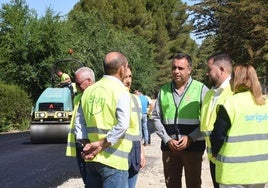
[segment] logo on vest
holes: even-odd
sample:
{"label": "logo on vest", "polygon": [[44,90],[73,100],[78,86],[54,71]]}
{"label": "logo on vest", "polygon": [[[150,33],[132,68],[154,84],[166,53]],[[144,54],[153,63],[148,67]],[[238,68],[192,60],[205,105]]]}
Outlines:
{"label": "logo on vest", "polygon": [[95,115],[103,111],[103,110],[105,103],[105,96],[102,96],[108,93],[105,89],[104,87],[96,87],[91,93],[89,96],[88,103],[89,107],[90,105],[89,111],[90,115]]}
{"label": "logo on vest", "polygon": [[259,123],[263,121],[268,121],[268,115],[267,113],[261,114],[256,113],[256,114],[247,115],[244,117],[245,121],[257,121]]}
{"label": "logo on vest", "polygon": [[185,100],[186,102],[190,102],[191,100],[191,96],[189,94],[185,96]]}

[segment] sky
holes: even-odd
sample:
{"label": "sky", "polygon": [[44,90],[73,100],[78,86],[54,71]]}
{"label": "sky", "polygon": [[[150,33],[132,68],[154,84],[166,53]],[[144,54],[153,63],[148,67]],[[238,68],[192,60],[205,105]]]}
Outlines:
{"label": "sky", "polygon": [[[64,15],[68,14],[69,12],[78,1],[79,3],[79,0],[25,0],[28,5],[30,9],[35,9],[39,17],[40,16],[44,16],[45,14],[46,9],[50,7],[56,13],[58,13],[63,16]],[[191,33],[191,38],[196,41],[199,45],[202,43],[202,40],[198,39],[192,34]],[[4,3],[8,3],[11,1],[9,0],[0,0],[0,5],[2,5]],[[187,0],[182,0],[183,2],[192,3],[189,1],[187,2]]]}
{"label": "sky", "polygon": [[[79,0],[25,0],[26,4],[28,4],[29,8],[31,9],[35,9],[38,15],[40,16],[44,16],[46,9],[50,7],[52,10],[61,15],[65,15],[68,14],[68,13]],[[8,3],[11,1],[9,0],[0,0],[0,4],[2,5],[4,3]]]}

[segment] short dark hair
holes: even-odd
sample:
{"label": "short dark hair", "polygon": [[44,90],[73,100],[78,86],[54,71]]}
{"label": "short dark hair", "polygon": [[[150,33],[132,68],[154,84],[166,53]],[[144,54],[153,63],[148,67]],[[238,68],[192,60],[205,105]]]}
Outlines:
{"label": "short dark hair", "polygon": [[178,53],[173,56],[173,60],[178,59],[178,60],[181,59],[186,58],[188,62],[190,67],[192,66],[192,61],[191,57],[187,54],[180,52]]}
{"label": "short dark hair", "polygon": [[54,72],[57,73],[62,72],[62,70],[58,69]]}
{"label": "short dark hair", "polygon": [[214,57],[213,64],[218,66],[222,66],[225,67],[226,71],[230,73],[231,75],[232,71],[232,60],[230,56],[226,53],[223,53],[219,54]]}
{"label": "short dark hair", "polygon": [[220,53],[222,54],[215,55],[214,60],[214,62],[219,61],[226,61],[230,63],[232,62],[231,57],[226,53]]}

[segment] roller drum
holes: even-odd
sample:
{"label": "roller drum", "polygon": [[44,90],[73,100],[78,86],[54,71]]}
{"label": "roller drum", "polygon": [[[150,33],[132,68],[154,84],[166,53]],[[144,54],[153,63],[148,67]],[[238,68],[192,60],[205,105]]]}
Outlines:
{"label": "roller drum", "polygon": [[52,124],[54,123],[48,123],[40,124],[32,123],[30,127],[31,137],[31,143],[35,144],[38,143],[66,143],[67,141],[67,137],[69,129],[69,123],[58,123]]}

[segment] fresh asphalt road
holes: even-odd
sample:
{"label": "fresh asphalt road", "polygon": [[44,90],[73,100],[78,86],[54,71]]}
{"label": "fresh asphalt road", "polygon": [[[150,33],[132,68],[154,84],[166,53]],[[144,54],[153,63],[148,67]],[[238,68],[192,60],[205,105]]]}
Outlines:
{"label": "fresh asphalt road", "polygon": [[71,157],[66,157],[65,154],[66,144],[31,144],[30,139],[30,132],[24,132],[22,133],[0,134],[0,184],[1,188],[14,188],[18,187],[23,188],[51,188],[56,187],[61,184],[65,181],[71,178],[75,178],[79,177],[79,173],[77,164],[75,158]]}

